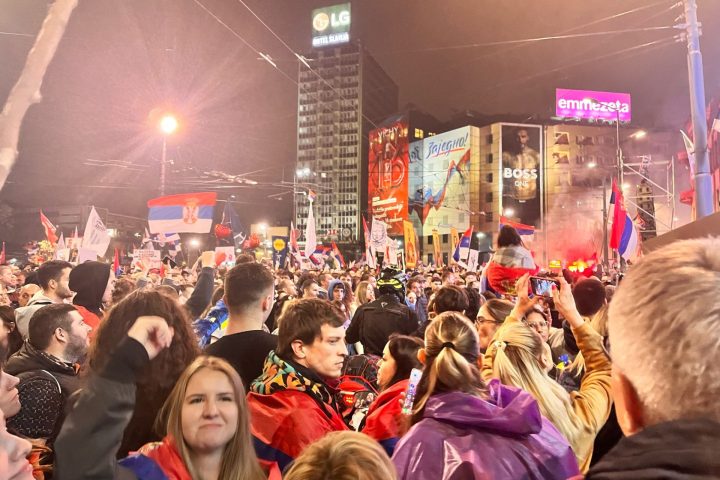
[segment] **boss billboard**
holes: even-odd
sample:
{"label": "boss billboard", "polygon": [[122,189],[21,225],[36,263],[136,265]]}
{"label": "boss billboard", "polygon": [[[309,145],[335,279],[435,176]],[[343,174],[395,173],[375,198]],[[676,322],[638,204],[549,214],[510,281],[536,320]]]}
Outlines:
{"label": "boss billboard", "polygon": [[351,15],[351,3],[341,4],[317,9],[312,11],[312,26],[313,30],[312,43],[313,47],[320,47],[348,43],[350,39]]}
{"label": "boss billboard", "polygon": [[501,213],[521,223],[542,228],[542,209],[543,161],[542,126],[536,125],[508,124],[501,124],[501,142],[500,147],[502,160],[500,164],[501,192]]}

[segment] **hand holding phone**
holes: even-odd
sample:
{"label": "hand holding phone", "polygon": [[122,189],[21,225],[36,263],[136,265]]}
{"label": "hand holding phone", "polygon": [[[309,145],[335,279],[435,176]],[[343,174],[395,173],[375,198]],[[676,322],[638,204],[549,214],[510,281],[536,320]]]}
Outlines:
{"label": "hand holding phone", "polygon": [[551,278],[543,277],[530,277],[531,290],[533,294],[537,296],[548,297],[552,297],[552,288],[554,284],[557,289],[561,288],[560,287],[560,282]]}
{"label": "hand holding phone", "polygon": [[415,397],[418,384],[422,376],[422,370],[416,368],[411,371],[408,386],[405,393],[405,397],[401,411],[403,415],[410,415],[412,414]]}

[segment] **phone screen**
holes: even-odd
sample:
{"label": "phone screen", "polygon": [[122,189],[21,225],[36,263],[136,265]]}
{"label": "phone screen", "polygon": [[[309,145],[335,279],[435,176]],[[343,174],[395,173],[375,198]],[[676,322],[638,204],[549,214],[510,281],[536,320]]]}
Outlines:
{"label": "phone screen", "polygon": [[418,369],[413,369],[411,372],[407,389],[405,393],[405,397],[404,402],[402,408],[402,414],[407,415],[411,415],[412,413],[415,397],[418,384],[422,376],[422,370]]}
{"label": "phone screen", "polygon": [[554,285],[559,286],[557,281],[549,278],[537,277],[532,277],[530,278],[532,293],[536,295],[548,297],[552,296],[552,286]]}

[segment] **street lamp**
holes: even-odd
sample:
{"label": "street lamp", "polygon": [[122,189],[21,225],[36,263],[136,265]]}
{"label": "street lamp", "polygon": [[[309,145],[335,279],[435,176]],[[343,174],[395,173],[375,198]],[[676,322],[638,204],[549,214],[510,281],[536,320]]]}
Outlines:
{"label": "street lamp", "polygon": [[160,179],[160,195],[164,196],[165,192],[166,172],[167,150],[167,137],[175,133],[179,125],[177,118],[171,114],[164,114],[159,121],[158,127],[163,136]]}
{"label": "street lamp", "polygon": [[504,211],[504,216],[509,217],[513,217],[515,213],[513,209],[511,208],[506,208]]}

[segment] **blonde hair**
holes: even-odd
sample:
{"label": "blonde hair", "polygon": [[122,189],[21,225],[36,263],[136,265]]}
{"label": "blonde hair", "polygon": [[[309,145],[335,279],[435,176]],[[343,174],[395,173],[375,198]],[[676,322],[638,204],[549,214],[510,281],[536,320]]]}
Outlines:
{"label": "blonde hair", "polygon": [[425,333],[425,367],[418,387],[412,422],[416,423],[421,420],[425,406],[430,397],[437,393],[458,391],[486,398],[487,390],[478,369],[479,343],[478,334],[471,321],[459,312],[448,311],[440,314],[430,323]]}
{"label": "blonde hair", "polygon": [[392,462],[378,442],[364,434],[352,431],[340,431],[330,433],[306,448],[296,460],[283,478],[287,480],[396,480],[397,476],[395,468]]}
{"label": "blonde hair", "polygon": [[193,480],[203,478],[191,462],[190,449],[184,439],[181,416],[188,384],[193,376],[204,370],[216,371],[225,374],[233,388],[236,403],[238,407],[237,426],[235,434],[225,447],[222,458],[219,479],[224,480],[257,480],[266,478],[257,459],[251,438],[250,429],[250,422],[245,393],[241,380],[235,369],[223,359],[210,356],[199,356],[182,373],[159,414],[158,420],[166,434],[172,437],[176,448]]}
{"label": "blonde hair", "polygon": [[[589,321],[589,325],[599,334],[605,339],[608,337],[608,319],[609,305],[605,304]],[[576,356],[571,364],[565,367],[569,374],[577,378],[584,374],[585,370],[585,361],[581,351]]]}
{"label": "blonde hair", "polygon": [[538,359],[544,354],[542,339],[535,331],[522,323],[513,322],[505,324],[498,329],[488,348],[488,352],[492,358],[493,376],[506,385],[510,385],[524,390],[532,395],[538,403],[542,414],[555,425],[573,447],[577,447],[577,441],[580,437],[581,430],[585,428],[573,409],[570,396],[563,387],[549,377],[540,364]]}
{"label": "blonde hair", "polygon": [[367,281],[361,281],[356,288],[354,295],[354,302],[359,306],[364,304],[369,303],[369,299],[367,297],[367,290],[369,285],[372,285]]}

